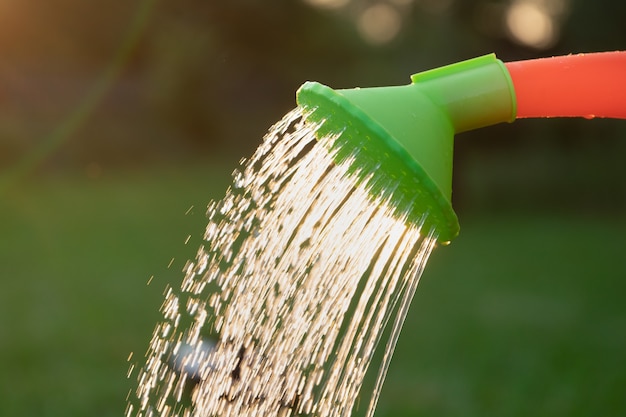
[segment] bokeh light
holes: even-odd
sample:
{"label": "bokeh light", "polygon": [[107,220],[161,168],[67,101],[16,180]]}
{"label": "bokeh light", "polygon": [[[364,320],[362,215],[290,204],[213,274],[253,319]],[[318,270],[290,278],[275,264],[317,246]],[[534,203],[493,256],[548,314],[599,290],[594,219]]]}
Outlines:
{"label": "bokeh light", "polygon": [[388,4],[383,3],[379,3],[366,8],[360,15],[357,24],[360,33],[365,40],[370,43],[376,45],[381,45],[390,42],[397,36],[401,29],[402,21],[400,14],[395,8]]}
{"label": "bokeh light", "polygon": [[567,12],[567,0],[514,0],[510,5],[506,12],[505,20],[507,29],[509,34],[514,41],[525,46],[537,49],[546,49],[552,47],[559,39],[560,19]]}
{"label": "bokeh light", "polygon": [[347,5],[351,0],[303,0],[307,3],[313,6],[322,8],[331,9],[336,9],[341,8]]}

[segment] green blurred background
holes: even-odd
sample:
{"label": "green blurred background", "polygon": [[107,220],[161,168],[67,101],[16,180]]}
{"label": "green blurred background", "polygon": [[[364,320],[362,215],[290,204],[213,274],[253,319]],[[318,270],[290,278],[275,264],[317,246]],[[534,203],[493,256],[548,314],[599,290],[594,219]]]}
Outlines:
{"label": "green blurred background", "polygon": [[[239,159],[254,152],[267,128],[294,106],[295,89],[308,79],[339,87],[405,84],[412,73],[492,52],[504,60],[626,48],[626,3],[607,0],[234,0],[225,1],[113,0],[100,4],[70,0],[39,2],[7,0],[0,5],[0,416],[121,416],[135,380],[126,378],[128,366],[141,360],[156,321],[165,285],[178,286],[185,261],[194,257],[204,231],[206,203],[222,196]],[[460,135],[456,143],[454,201],[463,231],[450,247],[437,248],[425,272],[400,341],[378,409],[378,416],[621,416],[626,414],[626,282],[626,217],[626,126],[622,120],[524,120]]]}

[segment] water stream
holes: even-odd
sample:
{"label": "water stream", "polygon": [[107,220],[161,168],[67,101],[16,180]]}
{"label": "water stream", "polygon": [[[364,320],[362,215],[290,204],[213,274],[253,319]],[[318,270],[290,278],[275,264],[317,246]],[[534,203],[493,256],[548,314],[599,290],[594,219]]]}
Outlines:
{"label": "water stream", "polygon": [[[137,377],[137,389],[129,400],[126,416],[204,416],[350,416],[357,406],[372,415],[391,355],[420,276],[437,239],[433,232],[394,216],[388,202],[374,199],[347,170],[348,163],[334,164],[330,149],[335,138],[314,139],[315,126],[304,123],[298,108],[272,127],[251,159],[243,162],[224,198],[209,205],[207,230],[195,260],[187,264],[180,289],[168,288],[162,307],[163,319],[155,329],[146,357]],[[386,345],[376,384],[369,393],[359,392],[377,345]],[[391,331],[381,343],[383,330],[389,323]]]}

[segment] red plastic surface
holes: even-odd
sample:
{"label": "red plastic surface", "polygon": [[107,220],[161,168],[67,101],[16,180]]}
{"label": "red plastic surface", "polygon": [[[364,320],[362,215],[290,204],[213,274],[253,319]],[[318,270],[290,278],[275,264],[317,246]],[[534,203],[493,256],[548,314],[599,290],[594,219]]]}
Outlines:
{"label": "red plastic surface", "polygon": [[510,62],[505,64],[512,78],[517,100],[517,118],[542,117],[581,117],[592,118],[597,117],[626,119],[626,51],[617,51],[572,55],[523,61]]}

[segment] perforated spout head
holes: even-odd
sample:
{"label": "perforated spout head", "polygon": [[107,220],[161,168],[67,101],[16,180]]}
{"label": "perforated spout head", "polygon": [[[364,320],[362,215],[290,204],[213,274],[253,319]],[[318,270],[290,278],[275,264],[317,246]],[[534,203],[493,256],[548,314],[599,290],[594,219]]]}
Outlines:
{"label": "perforated spout head", "polygon": [[427,231],[434,229],[439,241],[445,243],[456,237],[459,231],[459,223],[451,204],[453,143],[454,134],[502,122],[512,122],[515,118],[515,95],[510,77],[503,63],[492,54],[413,75],[409,85],[390,87],[360,88],[336,90],[315,82],[307,82],[297,91],[297,104],[304,109],[307,120],[320,125],[316,132],[317,136],[339,135],[333,146],[336,162],[351,161],[350,171],[364,181],[370,193],[390,201],[398,215],[405,216],[408,222],[421,222]]}

